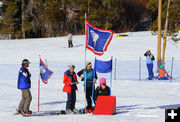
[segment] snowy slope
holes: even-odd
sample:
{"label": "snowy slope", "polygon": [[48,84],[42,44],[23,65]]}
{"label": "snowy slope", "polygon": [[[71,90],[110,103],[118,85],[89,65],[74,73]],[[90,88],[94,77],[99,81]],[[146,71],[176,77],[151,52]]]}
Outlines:
{"label": "snowy slope", "polygon": [[[167,46],[166,68],[170,73],[171,63],[171,57],[175,58],[173,74],[175,78],[171,84],[169,81],[149,81],[143,80],[139,83],[138,78],[138,61],[140,56],[142,59],[142,79],[146,79],[147,75],[144,54],[147,49],[151,49],[156,58],[156,54],[157,36],[152,36],[150,32],[136,32],[132,33],[128,33],[128,37],[117,38],[115,34],[106,54],[101,57],[96,57],[105,60],[110,59],[111,55],[117,58],[117,80],[113,80],[112,94],[117,97],[117,115],[111,116],[74,115],[68,116],[40,117],[36,117],[24,118],[20,116],[14,116],[12,115],[17,107],[22,93],[16,89],[18,72],[22,59],[27,58],[31,61],[30,70],[32,74],[32,89],[31,89],[33,98],[31,108],[33,111],[37,111],[37,89],[38,71],[39,55],[41,55],[42,59],[48,59],[48,67],[53,70],[54,74],[47,85],[41,84],[41,102],[40,111],[57,111],[65,108],[66,100],[66,94],[62,92],[62,86],[63,73],[67,68],[67,64],[72,63],[76,65],[76,72],[77,72],[84,67],[84,42],[85,36],[74,36],[73,40],[75,47],[73,48],[67,48],[67,38],[63,37],[39,39],[13,40],[0,40],[0,96],[1,100],[0,109],[1,109],[0,116],[0,122],[39,121],[49,122],[54,121],[78,121],[98,122],[103,121],[138,122],[164,122],[164,108],[169,106],[171,107],[180,106],[180,95],[178,94],[180,89],[180,56],[178,52],[180,51],[180,43],[175,44],[169,40]],[[84,95],[82,83],[78,84],[79,90],[77,93],[77,102],[76,107],[80,108],[84,107]],[[87,50],[87,60],[94,61],[94,54]],[[109,75],[98,74],[99,76],[109,78]],[[154,70],[156,73],[156,64]]]}

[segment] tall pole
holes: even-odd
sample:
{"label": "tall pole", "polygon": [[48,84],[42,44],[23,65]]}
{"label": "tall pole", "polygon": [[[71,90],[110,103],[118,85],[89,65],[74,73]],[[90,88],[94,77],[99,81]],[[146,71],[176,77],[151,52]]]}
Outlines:
{"label": "tall pole", "polygon": [[167,10],[166,19],[165,26],[164,35],[163,40],[164,38],[163,47],[163,51],[162,62],[164,65],[165,61],[165,53],[167,40],[167,34],[168,22],[169,12],[170,0],[168,0]]}
{"label": "tall pole", "polygon": [[157,52],[157,69],[159,70],[161,63],[161,10],[162,4],[162,0],[159,0],[158,11],[158,39]]}
{"label": "tall pole", "polygon": [[84,61],[85,65],[85,76],[84,80],[85,86],[84,91],[85,89],[85,112],[86,110],[86,54],[87,50],[86,45],[87,41],[86,43],[87,39],[86,41],[86,12],[85,15],[85,63]]}

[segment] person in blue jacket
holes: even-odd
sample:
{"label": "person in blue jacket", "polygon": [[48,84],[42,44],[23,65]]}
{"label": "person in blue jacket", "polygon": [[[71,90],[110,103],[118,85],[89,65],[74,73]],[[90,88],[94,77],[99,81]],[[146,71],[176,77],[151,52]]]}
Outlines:
{"label": "person in blue jacket", "polygon": [[29,110],[30,105],[32,98],[30,90],[31,86],[31,75],[28,69],[30,62],[26,59],[25,58],[22,62],[22,66],[19,71],[18,80],[17,88],[21,90],[22,94],[22,98],[19,104],[18,111],[17,109],[18,113],[25,113],[30,114],[33,112]]}
{"label": "person in blue jacket", "polygon": [[[95,80],[95,83],[98,78],[97,75],[96,71],[95,73],[95,77],[94,74],[94,68],[93,70],[91,62],[86,62],[86,69],[83,69],[76,74],[81,78],[81,81],[86,81],[86,92],[85,90],[86,94],[86,98],[87,102],[86,113],[91,113],[93,108],[92,105],[92,98],[93,100],[92,95],[93,79],[94,76]],[[85,84],[84,85],[85,87]],[[95,89],[94,90],[95,92]]]}
{"label": "person in blue jacket", "polygon": [[153,62],[155,59],[156,58],[152,55],[150,50],[149,50],[143,55],[146,56],[146,63],[148,71],[149,77],[146,79],[150,80],[153,80],[154,76],[153,69]]}

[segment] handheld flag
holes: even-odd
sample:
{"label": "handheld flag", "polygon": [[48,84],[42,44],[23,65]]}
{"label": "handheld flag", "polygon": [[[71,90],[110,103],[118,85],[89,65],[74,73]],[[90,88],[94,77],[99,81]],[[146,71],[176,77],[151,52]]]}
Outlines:
{"label": "handheld flag", "polygon": [[53,75],[53,72],[49,69],[48,68],[42,60],[40,58],[40,75],[43,82],[43,83],[47,84],[48,83],[48,79]]}
{"label": "handheld flag", "polygon": [[94,26],[86,19],[85,22],[86,20],[86,48],[90,50],[95,53],[95,54],[100,56],[104,54],[105,51],[107,51],[107,49],[112,39],[114,32],[111,30],[106,30],[97,28]]}

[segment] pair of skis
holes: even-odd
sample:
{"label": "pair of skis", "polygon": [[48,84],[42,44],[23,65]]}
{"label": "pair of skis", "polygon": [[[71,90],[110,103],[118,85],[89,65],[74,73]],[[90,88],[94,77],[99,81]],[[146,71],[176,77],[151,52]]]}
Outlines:
{"label": "pair of skis", "polygon": [[40,116],[52,116],[67,115],[75,115],[79,114],[77,115],[81,114],[85,114],[85,109],[80,109],[78,110],[77,111],[77,112],[68,113],[64,110],[62,110],[58,112],[34,112],[31,114],[24,113],[22,112],[23,113],[18,113],[18,112],[13,115],[20,115],[24,117]]}

